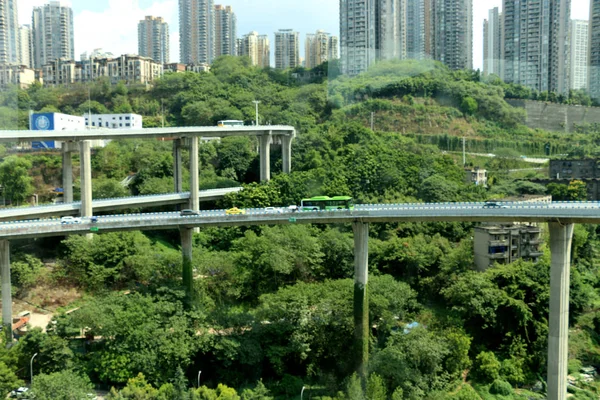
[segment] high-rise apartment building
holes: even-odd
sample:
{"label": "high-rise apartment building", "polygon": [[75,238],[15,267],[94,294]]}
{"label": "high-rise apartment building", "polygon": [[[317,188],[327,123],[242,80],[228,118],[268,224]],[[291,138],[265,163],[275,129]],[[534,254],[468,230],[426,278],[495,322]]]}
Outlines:
{"label": "high-rise apartment building", "polygon": [[375,0],[340,0],[340,35],[341,67],[343,74],[356,75],[367,70],[370,65],[376,60],[376,37]]}
{"label": "high-rise apartment building", "polygon": [[184,64],[212,63],[215,56],[215,13],[213,0],[179,0],[180,48],[180,61]]}
{"label": "high-rise apartment building", "polygon": [[252,65],[264,68],[270,66],[270,44],[268,35],[260,35],[254,31],[243,36],[238,42],[238,55],[243,56],[247,56],[251,59]]}
{"label": "high-rise apartment building", "polygon": [[231,7],[229,6],[215,5],[215,58],[224,55],[236,55],[237,22],[236,16]]}
{"label": "high-rise apartment building", "polygon": [[503,58],[502,49],[503,43],[502,36],[503,32],[502,23],[502,15],[499,11],[498,6],[488,11],[488,19],[484,19],[483,30],[483,69],[484,75],[494,74],[502,78],[502,62]]}
{"label": "high-rise apartment building", "polygon": [[339,40],[338,36],[330,36],[329,38],[328,53],[328,60],[335,60],[339,59]]}
{"label": "high-rise apartment building", "polygon": [[385,60],[386,59],[405,59],[407,54],[407,13],[406,0],[377,0],[375,3],[375,26],[376,40],[375,47],[377,50],[377,59]]}
{"label": "high-rise apartment building", "polygon": [[285,69],[300,67],[299,42],[299,33],[295,32],[291,29],[281,29],[277,32],[275,32],[275,69]]}
{"label": "high-rise apartment building", "polygon": [[304,66],[309,69],[315,68],[323,63],[323,62],[337,58],[337,52],[338,40],[336,36],[332,36],[322,30],[318,30],[315,34],[307,34],[305,41],[305,55]]}
{"label": "high-rise apartment building", "polygon": [[560,93],[566,93],[568,86],[568,78],[569,64],[568,49],[569,45],[568,38],[570,11],[570,0],[524,0],[518,1],[504,0],[503,4],[504,28],[504,77],[507,82],[518,83],[540,91],[554,91]]}
{"label": "high-rise apartment building", "polygon": [[33,68],[33,33],[30,25],[22,25],[19,29],[20,60],[20,65],[23,65],[29,68]]}
{"label": "high-rise apartment building", "polygon": [[33,27],[34,67],[40,69],[48,63],[57,59],[63,58],[74,60],[74,44],[73,13],[71,8],[63,5],[58,1],[50,1],[49,4],[39,7],[34,7],[32,17]]}
{"label": "high-rise apartment building", "polygon": [[20,64],[19,31],[17,7],[17,0],[0,0],[0,64]]}
{"label": "high-rise apartment building", "polygon": [[144,20],[139,21],[138,26],[138,52],[140,56],[152,58],[154,60],[162,64],[169,64],[169,27],[162,17],[146,16]]}
{"label": "high-rise apartment building", "polygon": [[588,71],[588,85],[590,94],[593,99],[600,100],[600,0],[590,0],[589,28],[588,59],[589,70]]}
{"label": "high-rise apartment building", "polygon": [[426,21],[426,16],[425,12],[426,1],[422,0],[407,0],[406,7],[406,50],[407,58],[420,60],[426,58],[426,39],[431,36],[426,34],[426,29],[425,25]]}
{"label": "high-rise apartment building", "polygon": [[570,20],[570,40],[571,42],[569,47],[570,55],[570,80],[569,89],[587,89],[588,69],[588,44],[589,42],[588,21],[584,20]]}
{"label": "high-rise apartment building", "polygon": [[433,45],[432,54],[434,59],[440,61],[452,69],[472,69],[473,47],[473,13],[472,4],[473,0],[432,0],[432,15]]}

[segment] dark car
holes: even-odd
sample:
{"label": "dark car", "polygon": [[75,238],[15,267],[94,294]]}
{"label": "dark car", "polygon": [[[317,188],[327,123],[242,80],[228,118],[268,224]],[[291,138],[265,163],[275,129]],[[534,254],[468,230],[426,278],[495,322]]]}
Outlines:
{"label": "dark car", "polygon": [[485,202],[485,205],[484,203],[483,208],[506,208],[506,206],[500,203],[491,201],[489,202]]}
{"label": "dark car", "polygon": [[200,212],[198,211],[193,210],[189,209],[188,209],[181,210],[180,215],[181,216],[195,216],[200,215]]}

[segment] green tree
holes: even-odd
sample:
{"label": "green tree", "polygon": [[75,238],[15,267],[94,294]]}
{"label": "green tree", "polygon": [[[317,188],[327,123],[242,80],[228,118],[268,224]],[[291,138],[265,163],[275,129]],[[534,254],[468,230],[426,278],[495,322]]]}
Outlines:
{"label": "green tree", "polygon": [[460,106],[461,112],[462,110],[465,115],[473,115],[477,112],[478,108],[478,104],[476,100],[471,97],[467,96],[462,101]]}
{"label": "green tree", "polygon": [[567,193],[569,200],[574,201],[584,201],[588,199],[587,192],[587,186],[585,182],[578,180],[574,180],[569,183],[567,189]]}
{"label": "green tree", "polygon": [[88,377],[79,375],[71,371],[63,371],[50,374],[37,374],[34,378],[28,395],[35,399],[46,400],[71,400],[87,398],[88,393],[92,392],[93,387]]}
{"label": "green tree", "polygon": [[271,394],[260,379],[254,389],[244,389],[241,395],[241,400],[273,400],[273,397],[268,395]]}
{"label": "green tree", "polygon": [[93,191],[93,199],[101,199],[116,198],[125,197],[130,195],[129,191],[124,187],[120,184],[120,182],[114,179],[96,179],[93,183],[92,187]]}
{"label": "green tree", "polygon": [[32,179],[30,176],[29,171],[32,167],[32,163],[23,158],[15,156],[11,156],[4,159],[0,165],[0,184],[3,190],[3,197],[13,203],[19,204],[25,201],[33,192]]}
{"label": "green tree", "polygon": [[475,361],[475,367],[474,374],[477,378],[479,380],[483,382],[491,382],[499,378],[501,363],[497,359],[494,353],[490,351],[486,352],[485,351],[478,354]]}
{"label": "green tree", "polygon": [[382,378],[376,374],[370,374],[367,383],[366,398],[370,400],[387,400],[387,390],[384,382]]}
{"label": "green tree", "polygon": [[10,391],[21,386],[24,382],[18,378],[14,370],[10,368],[2,361],[0,361],[0,395],[4,395]]}

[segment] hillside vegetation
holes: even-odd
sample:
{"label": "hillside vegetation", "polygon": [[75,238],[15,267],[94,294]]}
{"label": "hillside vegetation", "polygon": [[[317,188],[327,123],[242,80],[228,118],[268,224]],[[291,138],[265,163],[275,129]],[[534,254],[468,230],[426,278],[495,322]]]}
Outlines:
{"label": "hillside vegetation", "polygon": [[[318,399],[543,399],[547,345],[550,253],[546,247],[539,263],[520,261],[479,272],[473,266],[473,224],[465,223],[371,224],[369,250],[370,362],[365,386],[353,372],[353,243],[351,226],[310,226],[300,225],[204,229],[194,236],[193,265],[198,302],[187,308],[180,279],[182,266],[178,231],[97,234],[92,241],[76,236],[13,244],[13,284],[18,297],[42,284],[85,292],[74,313],[58,313],[46,333],[33,329],[9,350],[0,349],[0,393],[8,392],[28,376],[30,357],[37,352],[33,393],[55,390],[52,381],[87,392],[92,384],[111,389],[110,399],[286,399],[304,397]],[[552,143],[553,151],[574,151],[576,146],[559,135],[534,131],[522,126],[523,113],[504,102],[505,87],[495,82],[482,82],[477,73],[451,72],[437,63],[387,62],[356,78],[339,77],[331,81],[299,83],[287,73],[250,67],[247,58],[218,58],[210,73],[167,74],[149,90],[99,81],[90,87],[91,104],[83,87],[49,89],[35,86],[27,90],[3,93],[4,114],[15,98],[21,114],[27,109],[81,113],[88,110],[143,113],[147,126],[161,125],[164,105],[167,125],[215,125],[219,119],[254,120],[254,100],[260,100],[260,123],[295,125],[298,135],[293,144],[292,174],[281,174],[279,148],[272,146],[272,181],[258,184],[258,157],[255,138],[232,138],[200,145],[201,187],[206,188],[243,184],[244,190],[208,207],[258,207],[296,204],[310,195],[351,195],[360,203],[482,201],[507,195],[548,193],[544,186],[514,180],[510,170],[523,166],[513,156],[525,148],[538,155],[539,143]],[[596,253],[600,249],[597,226],[578,226],[575,231],[571,283],[571,314],[570,371],[577,380],[576,399],[596,398],[600,392],[600,384],[581,380],[581,366],[600,366],[599,272]],[[169,141],[115,141],[93,153],[95,197],[171,192],[173,188],[173,158]],[[472,143],[497,143],[499,156],[483,161],[490,172],[490,188],[466,184],[463,168],[440,140],[468,136]],[[54,155],[5,155],[0,165],[0,184],[9,189],[2,177],[3,168],[30,192],[58,182]],[[578,182],[552,190],[576,201],[586,194]],[[134,173],[136,178],[125,189],[119,181]],[[369,129],[371,112],[375,112],[375,130]],[[423,145],[421,137],[440,138]],[[55,260],[51,268],[39,260]]]}

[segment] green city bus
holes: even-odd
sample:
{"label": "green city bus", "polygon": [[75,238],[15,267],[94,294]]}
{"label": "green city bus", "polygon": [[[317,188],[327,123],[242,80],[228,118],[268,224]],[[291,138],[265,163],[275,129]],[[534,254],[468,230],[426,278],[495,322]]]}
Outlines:
{"label": "green city bus", "polygon": [[324,196],[317,196],[301,200],[301,210],[304,211],[331,210],[343,210],[341,209],[353,210],[354,206],[352,197],[346,196],[336,196],[332,197]]}

